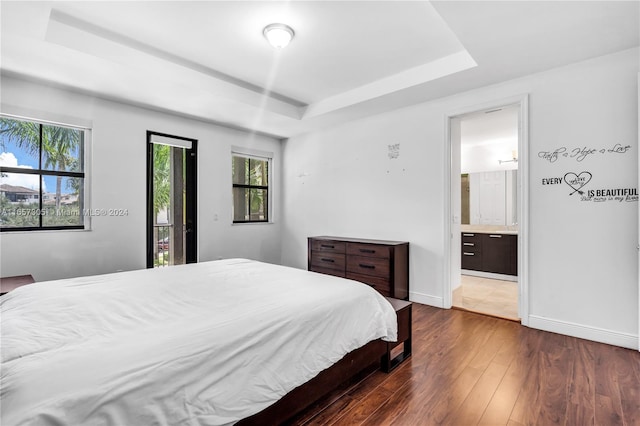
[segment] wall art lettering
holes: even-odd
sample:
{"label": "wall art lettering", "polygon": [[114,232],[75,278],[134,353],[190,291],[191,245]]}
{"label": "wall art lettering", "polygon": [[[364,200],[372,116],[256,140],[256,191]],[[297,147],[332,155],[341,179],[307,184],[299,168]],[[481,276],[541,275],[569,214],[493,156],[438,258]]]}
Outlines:
{"label": "wall art lettering", "polygon": [[611,147],[598,148],[588,147],[575,147],[577,148],[560,147],[550,151],[540,151],[537,157],[550,163],[554,163],[561,159],[574,160],[578,162],[581,162],[587,158],[594,156],[611,155],[622,155],[627,153],[632,149],[631,145],[624,145],[617,143]]}
{"label": "wall art lettering", "polygon": [[543,178],[542,181],[542,185],[555,185],[560,184],[562,183],[564,178],[562,177],[551,177],[549,178]]}
{"label": "wall art lettering", "polygon": [[581,201],[602,202],[612,201],[617,202],[635,202],[639,201],[638,190],[637,188],[612,188],[610,189],[598,189],[586,191],[586,194],[581,197]]}
{"label": "wall art lettering", "polygon": [[614,187],[593,189],[586,186],[590,184],[593,186],[594,175],[588,171],[582,171],[580,172],[568,172],[561,176],[543,178],[541,182],[543,186],[565,184],[569,187],[568,195],[572,196],[577,193],[580,201],[587,202],[638,202],[640,199],[637,187]]}
{"label": "wall art lettering", "polygon": [[569,172],[564,175],[564,181],[573,191],[568,195],[572,195],[577,192],[581,195],[585,194],[581,189],[590,182],[592,178],[592,173],[584,171],[577,174],[573,172]]}
{"label": "wall art lettering", "polygon": [[400,145],[399,143],[391,145],[388,145],[388,155],[389,159],[396,159],[399,157],[400,151]]}

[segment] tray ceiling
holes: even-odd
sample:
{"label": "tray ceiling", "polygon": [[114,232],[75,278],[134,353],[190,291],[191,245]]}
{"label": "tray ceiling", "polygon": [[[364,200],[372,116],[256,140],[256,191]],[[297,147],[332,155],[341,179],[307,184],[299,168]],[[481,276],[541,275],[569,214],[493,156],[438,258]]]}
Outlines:
{"label": "tray ceiling", "polygon": [[[87,1],[45,2],[1,1],[1,67],[3,74],[41,81],[103,97],[281,137],[286,137],[374,114],[633,47],[639,45],[639,2],[545,2],[311,1],[135,1],[113,2]],[[295,29],[294,42],[281,51],[271,47],[262,36],[262,29],[272,22],[283,22]]]}

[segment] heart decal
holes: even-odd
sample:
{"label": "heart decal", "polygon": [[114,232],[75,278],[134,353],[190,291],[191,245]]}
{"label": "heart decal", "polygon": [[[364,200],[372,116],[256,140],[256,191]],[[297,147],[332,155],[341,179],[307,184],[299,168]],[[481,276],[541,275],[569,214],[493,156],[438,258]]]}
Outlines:
{"label": "heart decal", "polygon": [[573,172],[569,172],[564,175],[564,182],[574,190],[568,195],[572,195],[576,192],[582,195],[585,193],[579,189],[583,188],[592,178],[592,173],[584,171],[578,174]]}

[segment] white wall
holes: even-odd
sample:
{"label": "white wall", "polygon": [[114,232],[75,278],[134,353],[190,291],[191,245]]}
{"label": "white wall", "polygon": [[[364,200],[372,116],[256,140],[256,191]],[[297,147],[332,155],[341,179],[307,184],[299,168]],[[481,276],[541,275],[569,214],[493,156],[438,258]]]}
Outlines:
{"label": "white wall", "polygon": [[514,170],[518,168],[518,163],[509,160],[517,158],[518,144],[518,123],[519,105],[494,108],[479,112],[472,112],[459,117],[461,153],[459,157],[461,164],[461,173],[475,173],[482,172]]}
{"label": "white wall", "polygon": [[[518,169],[518,162],[512,162],[500,163],[496,160],[508,160],[512,159],[513,143],[498,143],[491,145],[470,147],[466,148],[463,145],[461,157],[462,161],[461,173],[477,173],[491,171],[499,171],[514,170]],[[517,138],[515,144],[517,148]]]}
{"label": "white wall", "polygon": [[[589,188],[638,188],[638,116],[637,95],[638,49],[632,49],[496,85],[364,119],[334,128],[290,139],[285,143],[283,165],[284,197],[283,264],[306,268],[306,237],[314,235],[333,235],[410,241],[410,297],[413,301],[443,306],[444,242],[444,204],[445,115],[466,108],[523,94],[530,93],[530,183],[529,284],[530,326],[637,348],[638,316],[637,202],[586,202],[571,193],[567,184],[542,185],[542,178],[561,176],[568,172],[590,171],[594,177]],[[627,154],[596,154],[579,162],[574,158],[562,158],[553,163],[539,157],[539,152],[561,148],[590,147],[607,150],[617,143],[632,146]],[[396,160],[388,157],[388,145],[400,143],[400,155]]]}
{"label": "white wall", "polygon": [[[1,76],[2,112],[21,112],[35,119],[50,119],[71,124],[92,123],[91,208],[128,208],[128,217],[93,217],[91,231],[51,231],[4,233],[0,235],[0,276],[31,274],[38,281],[144,268],[146,264],[146,130],[198,139],[198,256],[200,261],[232,257],[244,257],[275,263],[280,263],[280,181],[281,143],[276,139],[254,135],[202,122],[61,90],[13,78]],[[231,208],[231,145],[274,152],[274,224],[232,225]]]}

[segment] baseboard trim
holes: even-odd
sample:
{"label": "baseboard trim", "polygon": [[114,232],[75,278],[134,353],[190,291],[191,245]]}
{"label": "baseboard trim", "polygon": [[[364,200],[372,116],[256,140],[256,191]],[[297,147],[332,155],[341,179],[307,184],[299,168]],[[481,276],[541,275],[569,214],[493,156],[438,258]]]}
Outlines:
{"label": "baseboard trim", "polygon": [[638,336],[631,334],[618,332],[590,326],[552,319],[534,315],[529,315],[528,327],[571,336],[594,341],[632,349],[638,350]]}
{"label": "baseboard trim", "polygon": [[410,301],[423,304],[440,308],[444,308],[444,301],[442,297],[439,297],[425,294],[416,292],[409,292],[409,299]]}

